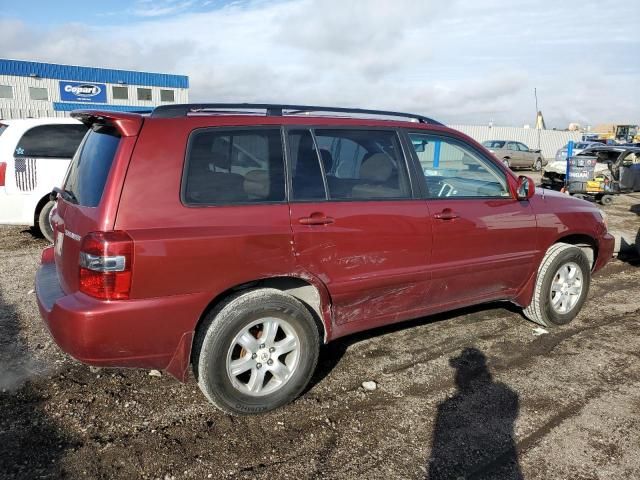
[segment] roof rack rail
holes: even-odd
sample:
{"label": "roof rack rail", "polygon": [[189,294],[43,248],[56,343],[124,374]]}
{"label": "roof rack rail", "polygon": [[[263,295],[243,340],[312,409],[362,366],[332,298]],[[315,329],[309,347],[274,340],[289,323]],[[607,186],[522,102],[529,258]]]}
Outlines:
{"label": "roof rack rail", "polygon": [[364,115],[389,116],[414,119],[420,123],[439,125],[443,124],[428,117],[420,115],[408,113],[378,110],[337,107],[329,107],[302,105],[246,103],[195,103],[191,104],[178,104],[157,106],[150,115],[155,118],[176,118],[186,116],[191,113],[204,113],[218,111],[218,113],[236,114],[243,110],[264,110],[267,116],[283,116],[287,114],[298,114],[316,112],[341,113]]}

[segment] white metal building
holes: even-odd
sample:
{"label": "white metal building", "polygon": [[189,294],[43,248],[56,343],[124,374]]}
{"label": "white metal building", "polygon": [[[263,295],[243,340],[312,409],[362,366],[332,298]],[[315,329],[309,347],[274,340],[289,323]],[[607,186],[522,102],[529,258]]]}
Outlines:
{"label": "white metal building", "polygon": [[67,116],[71,110],[89,108],[123,111],[138,111],[152,108],[158,105],[188,102],[189,77],[183,75],[165,74],[56,64],[4,59],[0,59],[0,118],[14,118]]}

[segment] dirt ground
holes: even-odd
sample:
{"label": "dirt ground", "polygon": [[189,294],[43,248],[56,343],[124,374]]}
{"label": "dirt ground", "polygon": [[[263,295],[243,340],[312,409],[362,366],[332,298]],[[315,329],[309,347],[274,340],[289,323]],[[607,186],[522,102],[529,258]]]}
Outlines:
{"label": "dirt ground", "polygon": [[[547,332],[526,321],[517,309],[507,304],[493,304],[418,320],[342,339],[322,349],[319,369],[308,391],[293,404],[267,415],[248,417],[229,417],[208,405],[193,379],[183,385],[166,376],[150,376],[147,371],[90,369],[64,355],[51,340],[39,318],[33,292],[33,278],[44,242],[20,227],[2,227],[0,235],[0,479],[100,478],[104,479],[309,478],[428,478],[627,479],[640,477],[640,262],[630,257],[614,260],[594,279],[588,301],[579,317],[570,325]],[[640,194],[616,198],[616,204],[606,208],[612,228],[633,234],[640,226]],[[377,382],[377,390],[365,391],[360,384],[371,380]]]}

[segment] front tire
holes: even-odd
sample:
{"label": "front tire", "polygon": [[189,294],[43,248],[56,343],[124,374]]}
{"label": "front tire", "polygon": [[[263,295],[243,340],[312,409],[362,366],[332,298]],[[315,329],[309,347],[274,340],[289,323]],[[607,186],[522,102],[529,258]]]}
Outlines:
{"label": "front tire", "polygon": [[48,201],[43,207],[38,214],[37,223],[36,227],[38,231],[45,239],[51,243],[53,243],[53,230],[50,221],[50,217],[52,210],[55,205],[55,201]]}
{"label": "front tire", "polygon": [[510,167],[511,169],[510,164],[510,160],[507,158],[505,158],[502,160],[505,167],[509,169]]}
{"label": "front tire", "polygon": [[590,266],[586,255],[581,249],[572,245],[562,243],[558,243],[551,246],[547,251],[538,270],[533,297],[530,305],[524,309],[525,316],[534,322],[546,327],[552,327],[567,324],[575,318],[581,309],[586,299],[590,283]]}
{"label": "front tire", "polygon": [[600,203],[605,206],[607,206],[613,204],[614,200],[614,197],[611,195],[603,195],[600,199]]}
{"label": "front tire", "polygon": [[541,171],[542,167],[542,161],[539,157],[535,162],[533,167],[534,171]]}
{"label": "front tire", "polygon": [[308,383],[315,369],[318,359],[320,342],[318,329],[312,316],[302,303],[293,297],[278,290],[265,288],[244,293],[232,297],[208,314],[195,339],[193,358],[194,372],[201,390],[214,406],[229,414],[240,415],[264,413],[289,403],[299,396]]}

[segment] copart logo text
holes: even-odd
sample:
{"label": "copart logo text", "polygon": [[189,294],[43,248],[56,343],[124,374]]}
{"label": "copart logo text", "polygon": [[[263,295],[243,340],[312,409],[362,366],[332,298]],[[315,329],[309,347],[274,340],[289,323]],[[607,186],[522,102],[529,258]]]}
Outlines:
{"label": "copart logo text", "polygon": [[75,85],[67,85],[64,87],[64,91],[72,94],[77,96],[86,97],[92,97],[100,94],[101,90],[100,86],[88,84],[73,86]]}

